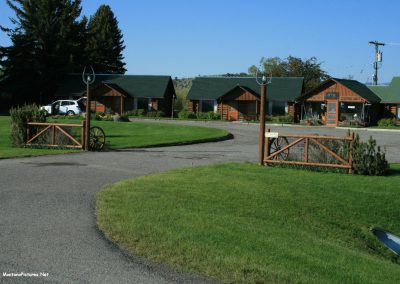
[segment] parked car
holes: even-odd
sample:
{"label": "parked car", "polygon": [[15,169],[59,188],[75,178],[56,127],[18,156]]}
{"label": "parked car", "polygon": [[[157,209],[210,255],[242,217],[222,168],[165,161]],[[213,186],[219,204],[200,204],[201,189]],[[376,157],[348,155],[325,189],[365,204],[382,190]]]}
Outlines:
{"label": "parked car", "polygon": [[40,107],[40,110],[46,111],[46,115],[71,115],[80,114],[85,111],[85,107],[86,97],[83,97],[77,100],[58,100],[48,105]]}

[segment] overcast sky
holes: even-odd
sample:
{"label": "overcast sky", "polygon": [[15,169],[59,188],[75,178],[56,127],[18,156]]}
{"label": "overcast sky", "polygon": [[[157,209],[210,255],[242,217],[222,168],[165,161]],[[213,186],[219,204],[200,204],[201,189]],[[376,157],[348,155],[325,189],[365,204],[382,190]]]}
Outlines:
{"label": "overcast sky", "polygon": [[[245,72],[250,65],[258,63],[260,58],[277,56],[283,58],[290,55],[303,58],[314,56],[323,63],[322,67],[332,76],[341,78],[351,75],[361,82],[371,81],[373,72],[372,65],[374,54],[373,47],[368,45],[368,41],[375,40],[395,44],[382,47],[383,61],[379,75],[380,83],[389,82],[392,77],[400,74],[400,16],[400,1],[390,0],[372,1],[342,0],[338,1],[316,0],[303,1],[219,0],[156,0],[152,1],[120,0],[99,1],[95,0],[83,0],[83,15],[91,16],[101,3],[110,5],[118,20],[123,33],[126,46],[124,54],[128,69],[127,74],[143,74],[166,75],[182,77],[228,73]],[[0,0],[0,25],[11,27],[9,18],[12,14],[4,0]],[[9,41],[5,33],[0,33],[0,45],[8,45]]]}

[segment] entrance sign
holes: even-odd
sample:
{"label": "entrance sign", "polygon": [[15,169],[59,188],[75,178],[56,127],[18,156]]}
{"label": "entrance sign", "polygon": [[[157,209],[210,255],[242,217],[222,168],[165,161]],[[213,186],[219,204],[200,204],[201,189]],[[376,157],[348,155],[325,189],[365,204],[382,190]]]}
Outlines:
{"label": "entrance sign", "polygon": [[335,92],[329,92],[331,93],[327,93],[325,96],[325,99],[328,100],[335,100],[339,99],[339,93]]}
{"label": "entrance sign", "polygon": [[268,138],[278,138],[279,136],[278,132],[265,132],[265,137]]}

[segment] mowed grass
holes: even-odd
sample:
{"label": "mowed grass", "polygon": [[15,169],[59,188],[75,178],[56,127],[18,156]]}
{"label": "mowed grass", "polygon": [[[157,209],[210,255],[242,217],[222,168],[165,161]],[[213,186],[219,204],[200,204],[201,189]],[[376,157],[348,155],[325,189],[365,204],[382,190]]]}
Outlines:
{"label": "mowed grass", "polygon": [[400,235],[400,165],[392,166],[391,175],[386,177],[373,177],[328,173],[310,172],[290,169],[261,167],[257,165],[231,163],[204,167],[183,169],[127,180],[105,187],[97,196],[97,221],[100,228],[109,238],[132,253],[155,261],[167,263],[183,271],[197,271],[230,283],[400,283],[400,267],[392,253],[382,246],[369,231],[370,226],[380,226]]}
{"label": "mowed grass", "polygon": [[[173,125],[150,123],[128,122],[98,121],[92,121],[90,126],[97,126],[102,127],[106,135],[106,149],[110,150],[117,149],[155,146],[172,145],[176,144],[198,142],[222,138],[229,134],[224,130],[211,128],[191,126]],[[12,148],[9,137],[10,133],[10,117],[0,117],[0,158],[4,158],[22,156],[34,156],[48,154],[53,154],[73,152],[77,150],[34,149],[30,148]],[[76,120],[62,119],[58,120],[48,119],[49,122],[70,123],[82,124],[82,120]],[[79,129],[77,128],[74,130],[79,134]]]}

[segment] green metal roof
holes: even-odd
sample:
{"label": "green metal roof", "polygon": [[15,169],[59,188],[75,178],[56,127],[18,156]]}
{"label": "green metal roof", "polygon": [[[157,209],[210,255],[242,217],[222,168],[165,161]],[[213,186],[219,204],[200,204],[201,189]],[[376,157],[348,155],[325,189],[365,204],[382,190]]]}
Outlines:
{"label": "green metal roof", "polygon": [[387,86],[380,85],[376,86],[368,86],[368,88],[374,92],[381,99],[381,103],[387,103],[400,104],[400,77],[393,77],[391,83]]}
{"label": "green metal roof", "polygon": [[[172,81],[170,76],[156,76],[134,75],[113,75],[96,75],[95,81],[91,86],[92,89],[97,87],[102,84],[105,84],[120,91],[126,95],[133,97],[141,97],[160,98],[164,97],[165,92],[170,84],[173,89]],[[86,90],[86,86],[82,80],[82,75],[78,74],[72,74],[70,75],[66,75],[62,83],[59,87],[56,93],[56,96],[81,96],[85,94]]]}
{"label": "green metal roof", "polygon": [[334,82],[341,84],[354,92],[366,100],[371,103],[379,103],[381,100],[378,96],[365,85],[355,80],[342,79],[334,78],[329,78],[320,84],[320,85],[304,94],[295,100],[301,101],[305,100],[313,95],[314,95],[316,90],[320,90],[321,87],[327,84]]}
{"label": "green metal roof", "polygon": [[[191,88],[188,95],[188,99],[195,100],[197,99],[210,100],[218,99],[228,93],[235,88],[239,86],[250,91],[257,96],[260,96],[260,85],[257,84],[255,78],[249,77],[196,77],[193,81]],[[303,87],[303,77],[273,77],[271,83],[267,87],[267,99],[277,101],[292,101],[301,95]]]}
{"label": "green metal roof", "polygon": [[381,99],[372,91],[364,84],[361,83],[355,80],[342,79],[332,78],[334,80],[340,83],[359,95],[365,99],[369,102],[373,103],[377,103],[381,101]]}

